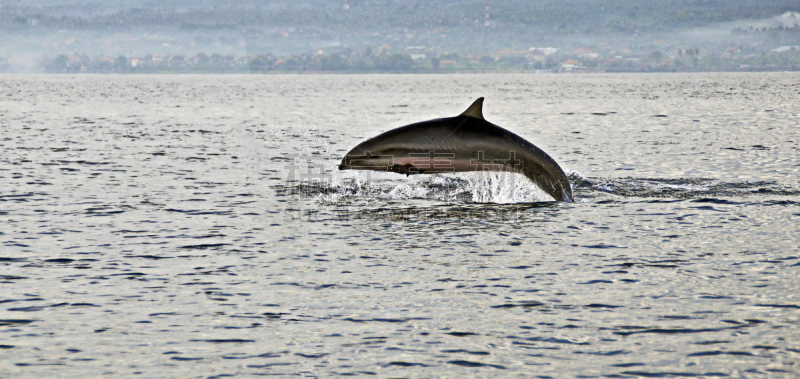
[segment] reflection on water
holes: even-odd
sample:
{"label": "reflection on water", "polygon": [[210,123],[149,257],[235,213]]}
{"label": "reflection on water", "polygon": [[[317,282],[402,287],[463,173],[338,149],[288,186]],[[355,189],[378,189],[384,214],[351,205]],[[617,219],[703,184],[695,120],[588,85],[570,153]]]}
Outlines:
{"label": "reflection on water", "polygon": [[[10,376],[299,376],[368,375],[387,376],[598,376],[623,377],[724,376],[797,376],[800,358],[797,236],[800,231],[800,170],[796,73],[763,74],[581,75],[93,76],[8,76],[0,78],[0,181],[0,371]],[[406,177],[397,174],[335,171],[342,154],[363,139],[407,123],[456,114],[478,96],[486,96],[486,118],[523,136],[552,155],[569,172],[576,203],[556,203],[517,173],[472,173]]]}

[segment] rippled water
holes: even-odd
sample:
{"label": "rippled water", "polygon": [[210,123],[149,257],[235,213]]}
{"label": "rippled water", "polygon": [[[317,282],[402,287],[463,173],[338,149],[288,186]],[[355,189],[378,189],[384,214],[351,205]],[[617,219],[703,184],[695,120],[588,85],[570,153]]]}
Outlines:
{"label": "rippled water", "polygon": [[[599,75],[107,76],[1,76],[0,94],[0,377],[111,376],[177,377],[365,375],[423,377],[548,377],[797,376],[800,372],[800,106],[800,75],[794,73]],[[478,96],[486,96],[485,118],[534,142],[570,172],[576,203],[555,203],[517,174],[471,173],[425,176],[333,171],[343,153],[365,138],[407,123],[459,114]]]}

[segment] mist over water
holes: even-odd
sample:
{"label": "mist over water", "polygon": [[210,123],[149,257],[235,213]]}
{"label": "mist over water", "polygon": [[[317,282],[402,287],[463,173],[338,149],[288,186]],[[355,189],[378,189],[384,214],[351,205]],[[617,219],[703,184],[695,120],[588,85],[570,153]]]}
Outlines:
{"label": "mist over water", "polygon": [[[799,284],[800,183],[799,76],[793,73],[744,74],[568,75],[41,76],[0,76],[0,319],[0,377],[145,376],[149,377],[298,376],[368,375],[422,377],[574,376],[667,377],[679,376],[790,377],[800,375]],[[527,139],[551,155],[569,175],[576,202],[557,203],[516,173],[401,176],[397,174],[335,171],[342,155],[362,140],[412,122],[457,115],[481,95],[486,119]]]}

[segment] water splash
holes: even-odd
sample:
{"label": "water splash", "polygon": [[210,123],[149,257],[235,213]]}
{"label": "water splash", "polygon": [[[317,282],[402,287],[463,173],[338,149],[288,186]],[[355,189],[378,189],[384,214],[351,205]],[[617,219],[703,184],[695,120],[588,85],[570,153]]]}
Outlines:
{"label": "water splash", "polygon": [[[430,201],[454,204],[522,204],[554,201],[551,197],[522,175],[511,173],[489,171],[413,177],[409,179],[398,179],[391,176],[365,179],[360,176],[345,178],[334,177],[330,180],[296,182],[276,187],[279,196],[296,196],[317,201],[324,204],[367,204],[377,202],[392,202],[412,200]],[[569,172],[568,177],[574,190],[576,202],[592,202],[610,195],[627,198],[655,198],[688,199],[763,195],[782,196],[800,196],[800,189],[771,181],[755,181],[729,182],[708,178],[686,178],[670,179],[648,178],[605,178],[587,177],[575,172]]]}
{"label": "water splash", "polygon": [[330,204],[355,203],[367,203],[378,201],[423,200],[452,203],[486,203],[507,204],[530,203],[554,200],[522,175],[504,172],[488,172],[462,173],[443,175],[439,174],[408,179],[347,179],[334,178],[329,181],[306,181],[291,185],[283,186],[279,189],[279,195],[298,195],[305,198],[313,198],[323,203]]}

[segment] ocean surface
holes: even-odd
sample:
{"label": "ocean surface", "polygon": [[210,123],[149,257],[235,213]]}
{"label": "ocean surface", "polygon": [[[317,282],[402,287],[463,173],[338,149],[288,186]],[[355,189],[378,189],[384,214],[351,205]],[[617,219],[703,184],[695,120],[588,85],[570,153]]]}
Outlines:
{"label": "ocean surface", "polygon": [[[0,377],[223,377],[230,376],[329,377],[350,375],[388,377],[797,377],[800,373],[800,73],[708,74],[480,75],[0,76]],[[410,176],[335,170],[344,153],[366,138],[409,123],[459,114],[479,96],[485,97],[485,118],[531,141],[551,155],[569,175],[577,202],[558,204],[518,174],[492,172]]]}

